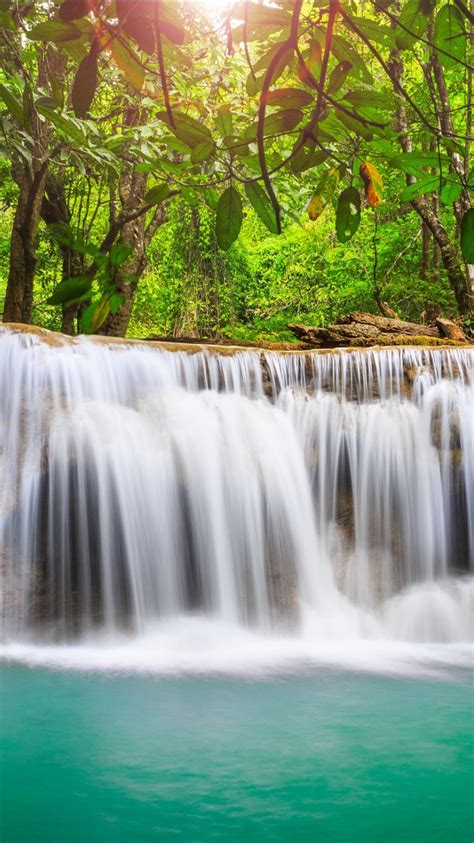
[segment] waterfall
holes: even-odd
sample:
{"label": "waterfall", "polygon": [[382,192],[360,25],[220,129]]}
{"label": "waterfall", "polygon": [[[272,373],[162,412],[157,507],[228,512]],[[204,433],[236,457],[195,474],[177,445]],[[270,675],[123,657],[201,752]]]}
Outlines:
{"label": "waterfall", "polygon": [[216,349],[167,350],[147,344],[110,343],[83,337],[68,341],[53,334],[3,329],[0,333],[0,539],[2,633],[4,642],[71,642],[101,630],[110,635],[144,635],[152,623],[167,623],[178,617],[203,618],[242,629],[321,640],[345,638],[457,642],[472,637],[474,545],[474,350],[457,348],[284,353]]}

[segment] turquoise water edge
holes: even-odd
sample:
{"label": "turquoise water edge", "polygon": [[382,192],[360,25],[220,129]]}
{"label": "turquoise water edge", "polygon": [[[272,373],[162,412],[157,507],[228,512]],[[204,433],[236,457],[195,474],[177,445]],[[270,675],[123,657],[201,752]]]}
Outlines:
{"label": "turquoise water edge", "polygon": [[251,679],[214,677],[172,678],[65,672],[3,665],[1,715],[2,746],[0,835],[2,843],[137,843],[152,841],[326,841],[330,843],[412,843],[470,843],[474,839],[473,760],[473,685],[464,670],[442,678],[393,677],[324,669],[312,674]]}

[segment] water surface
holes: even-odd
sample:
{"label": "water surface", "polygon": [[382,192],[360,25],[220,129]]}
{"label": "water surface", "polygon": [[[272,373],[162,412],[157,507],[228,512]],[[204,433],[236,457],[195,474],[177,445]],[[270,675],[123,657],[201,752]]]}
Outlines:
{"label": "water surface", "polygon": [[1,770],[2,808],[0,837],[3,843],[144,843],[151,841],[327,841],[331,843],[435,843],[471,843],[474,835],[472,761],[473,687],[464,670],[439,678],[393,677],[320,669],[310,674],[255,679],[214,677],[171,678],[53,671],[16,666],[3,667],[1,724],[3,751]]}

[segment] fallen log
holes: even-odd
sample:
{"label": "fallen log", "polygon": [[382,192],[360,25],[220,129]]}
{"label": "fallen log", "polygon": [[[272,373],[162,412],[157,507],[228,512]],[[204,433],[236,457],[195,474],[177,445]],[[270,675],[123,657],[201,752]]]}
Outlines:
{"label": "fallen log", "polygon": [[364,345],[385,345],[402,340],[408,344],[416,339],[422,342],[424,337],[428,341],[442,340],[446,338],[452,340],[467,341],[459,326],[448,320],[436,320],[442,324],[433,326],[414,323],[398,319],[366,313],[357,312],[341,318],[336,324],[325,327],[316,327],[297,324],[292,324],[287,327],[303,342],[313,347],[327,348]]}
{"label": "fallen log", "polygon": [[463,342],[467,342],[467,338],[462,329],[458,324],[450,320],[438,317],[435,321],[441,335],[451,340],[455,340]]}

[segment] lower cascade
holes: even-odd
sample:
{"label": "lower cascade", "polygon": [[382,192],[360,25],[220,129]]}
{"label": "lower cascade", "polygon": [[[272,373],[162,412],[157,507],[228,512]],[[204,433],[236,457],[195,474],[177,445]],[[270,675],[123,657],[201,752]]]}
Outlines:
{"label": "lower cascade", "polygon": [[172,351],[146,344],[106,343],[86,338],[67,341],[51,335],[4,329],[0,334],[0,560],[2,576],[2,633],[4,644],[38,642],[59,644],[82,641],[97,633],[113,636],[145,634],[155,624],[170,624],[182,616],[215,622],[220,630],[231,628],[315,640],[368,639],[422,642],[467,642],[473,636],[474,498],[474,349],[393,349],[320,353],[285,353],[208,349]]}

